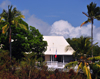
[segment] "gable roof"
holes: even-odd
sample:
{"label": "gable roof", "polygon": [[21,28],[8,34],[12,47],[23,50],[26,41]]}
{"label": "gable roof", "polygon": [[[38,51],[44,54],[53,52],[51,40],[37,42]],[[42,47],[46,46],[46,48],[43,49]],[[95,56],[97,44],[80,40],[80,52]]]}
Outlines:
{"label": "gable roof", "polygon": [[47,41],[48,44],[47,49],[44,53],[46,55],[55,55],[57,52],[57,55],[72,55],[74,51],[72,47],[70,47],[69,43],[65,40],[63,36],[43,36],[44,39],[42,40]]}

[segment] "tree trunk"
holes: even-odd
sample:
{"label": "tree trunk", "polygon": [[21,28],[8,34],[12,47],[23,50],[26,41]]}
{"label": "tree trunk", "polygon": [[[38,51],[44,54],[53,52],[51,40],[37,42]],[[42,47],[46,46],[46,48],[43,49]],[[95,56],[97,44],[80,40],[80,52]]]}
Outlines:
{"label": "tree trunk", "polygon": [[93,20],[92,18],[91,30],[91,43],[92,51],[91,49],[92,55],[93,58],[93,46],[92,48],[93,44]]}
{"label": "tree trunk", "polygon": [[10,63],[11,61],[11,25],[9,25],[9,33],[10,31],[9,36],[9,43],[10,55]]}
{"label": "tree trunk", "polygon": [[31,78],[31,65],[29,65],[29,79]]}

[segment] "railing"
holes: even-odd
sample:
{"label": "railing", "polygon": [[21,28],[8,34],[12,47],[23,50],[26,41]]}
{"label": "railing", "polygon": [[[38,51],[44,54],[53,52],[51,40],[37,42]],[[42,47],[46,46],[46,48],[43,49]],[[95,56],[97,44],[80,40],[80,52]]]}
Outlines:
{"label": "railing", "polygon": [[64,68],[67,63],[60,62],[56,61],[47,61],[47,64],[48,68],[62,68],[60,69]]}

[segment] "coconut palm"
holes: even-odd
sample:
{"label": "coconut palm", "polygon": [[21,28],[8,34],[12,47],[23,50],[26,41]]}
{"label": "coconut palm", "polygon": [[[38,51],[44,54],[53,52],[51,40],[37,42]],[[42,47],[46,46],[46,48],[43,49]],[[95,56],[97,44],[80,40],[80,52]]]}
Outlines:
{"label": "coconut palm", "polygon": [[77,48],[73,54],[75,58],[76,56],[78,60],[79,59],[82,57],[85,57],[83,58],[87,57],[91,49],[90,45],[91,47],[90,38],[89,37],[85,37],[81,36],[80,38],[73,38],[73,41],[76,42],[77,42]]}
{"label": "coconut palm", "polygon": [[[97,7],[95,3],[91,2],[90,5],[87,5],[88,13],[89,14],[87,14],[83,12],[82,13],[88,17],[88,21],[87,19],[86,21],[82,23],[80,27],[89,22],[91,22],[91,46],[93,46],[93,27],[94,19],[100,20],[100,7]],[[93,48],[92,50],[92,58],[93,56]]]}
{"label": "coconut palm", "polygon": [[9,42],[10,48],[9,46],[10,50],[10,60],[11,58],[11,26],[14,25],[17,27],[17,26],[21,26],[20,27],[25,29],[26,31],[27,29],[27,27],[22,24],[18,23],[18,20],[22,18],[25,18],[23,14],[22,16],[21,14],[15,7],[12,9],[12,5],[10,6],[9,4],[8,7],[8,11],[4,10],[3,11],[0,15],[0,23],[3,23],[4,25],[2,28],[2,32],[4,35],[9,28],[9,33],[8,31],[9,35]]}

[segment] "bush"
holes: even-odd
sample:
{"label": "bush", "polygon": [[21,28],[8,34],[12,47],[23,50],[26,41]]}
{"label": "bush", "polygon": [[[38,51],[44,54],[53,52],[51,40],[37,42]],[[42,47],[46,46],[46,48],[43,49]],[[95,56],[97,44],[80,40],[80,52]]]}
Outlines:
{"label": "bush", "polygon": [[[40,69],[36,68],[33,63],[35,62],[31,63],[32,62],[27,62],[31,64],[25,64],[27,63],[22,61],[21,64],[22,65],[17,66],[18,64],[14,61],[16,60],[12,60],[12,64],[10,61],[9,52],[7,51],[3,51],[1,52],[0,53],[0,79],[86,79],[79,74],[78,76],[74,71],[74,70],[71,69],[69,72],[62,72],[56,69],[55,71],[49,71],[47,70],[47,66],[43,65],[42,65]],[[19,69],[16,68],[19,67]]]}
{"label": "bush", "polygon": [[[90,63],[90,68],[93,70],[92,79],[94,79],[99,76],[98,73],[100,73],[99,70],[100,72],[100,67],[96,65],[99,65],[97,64],[93,64],[95,63],[91,64]],[[97,71],[98,71],[98,72],[97,73]]]}

